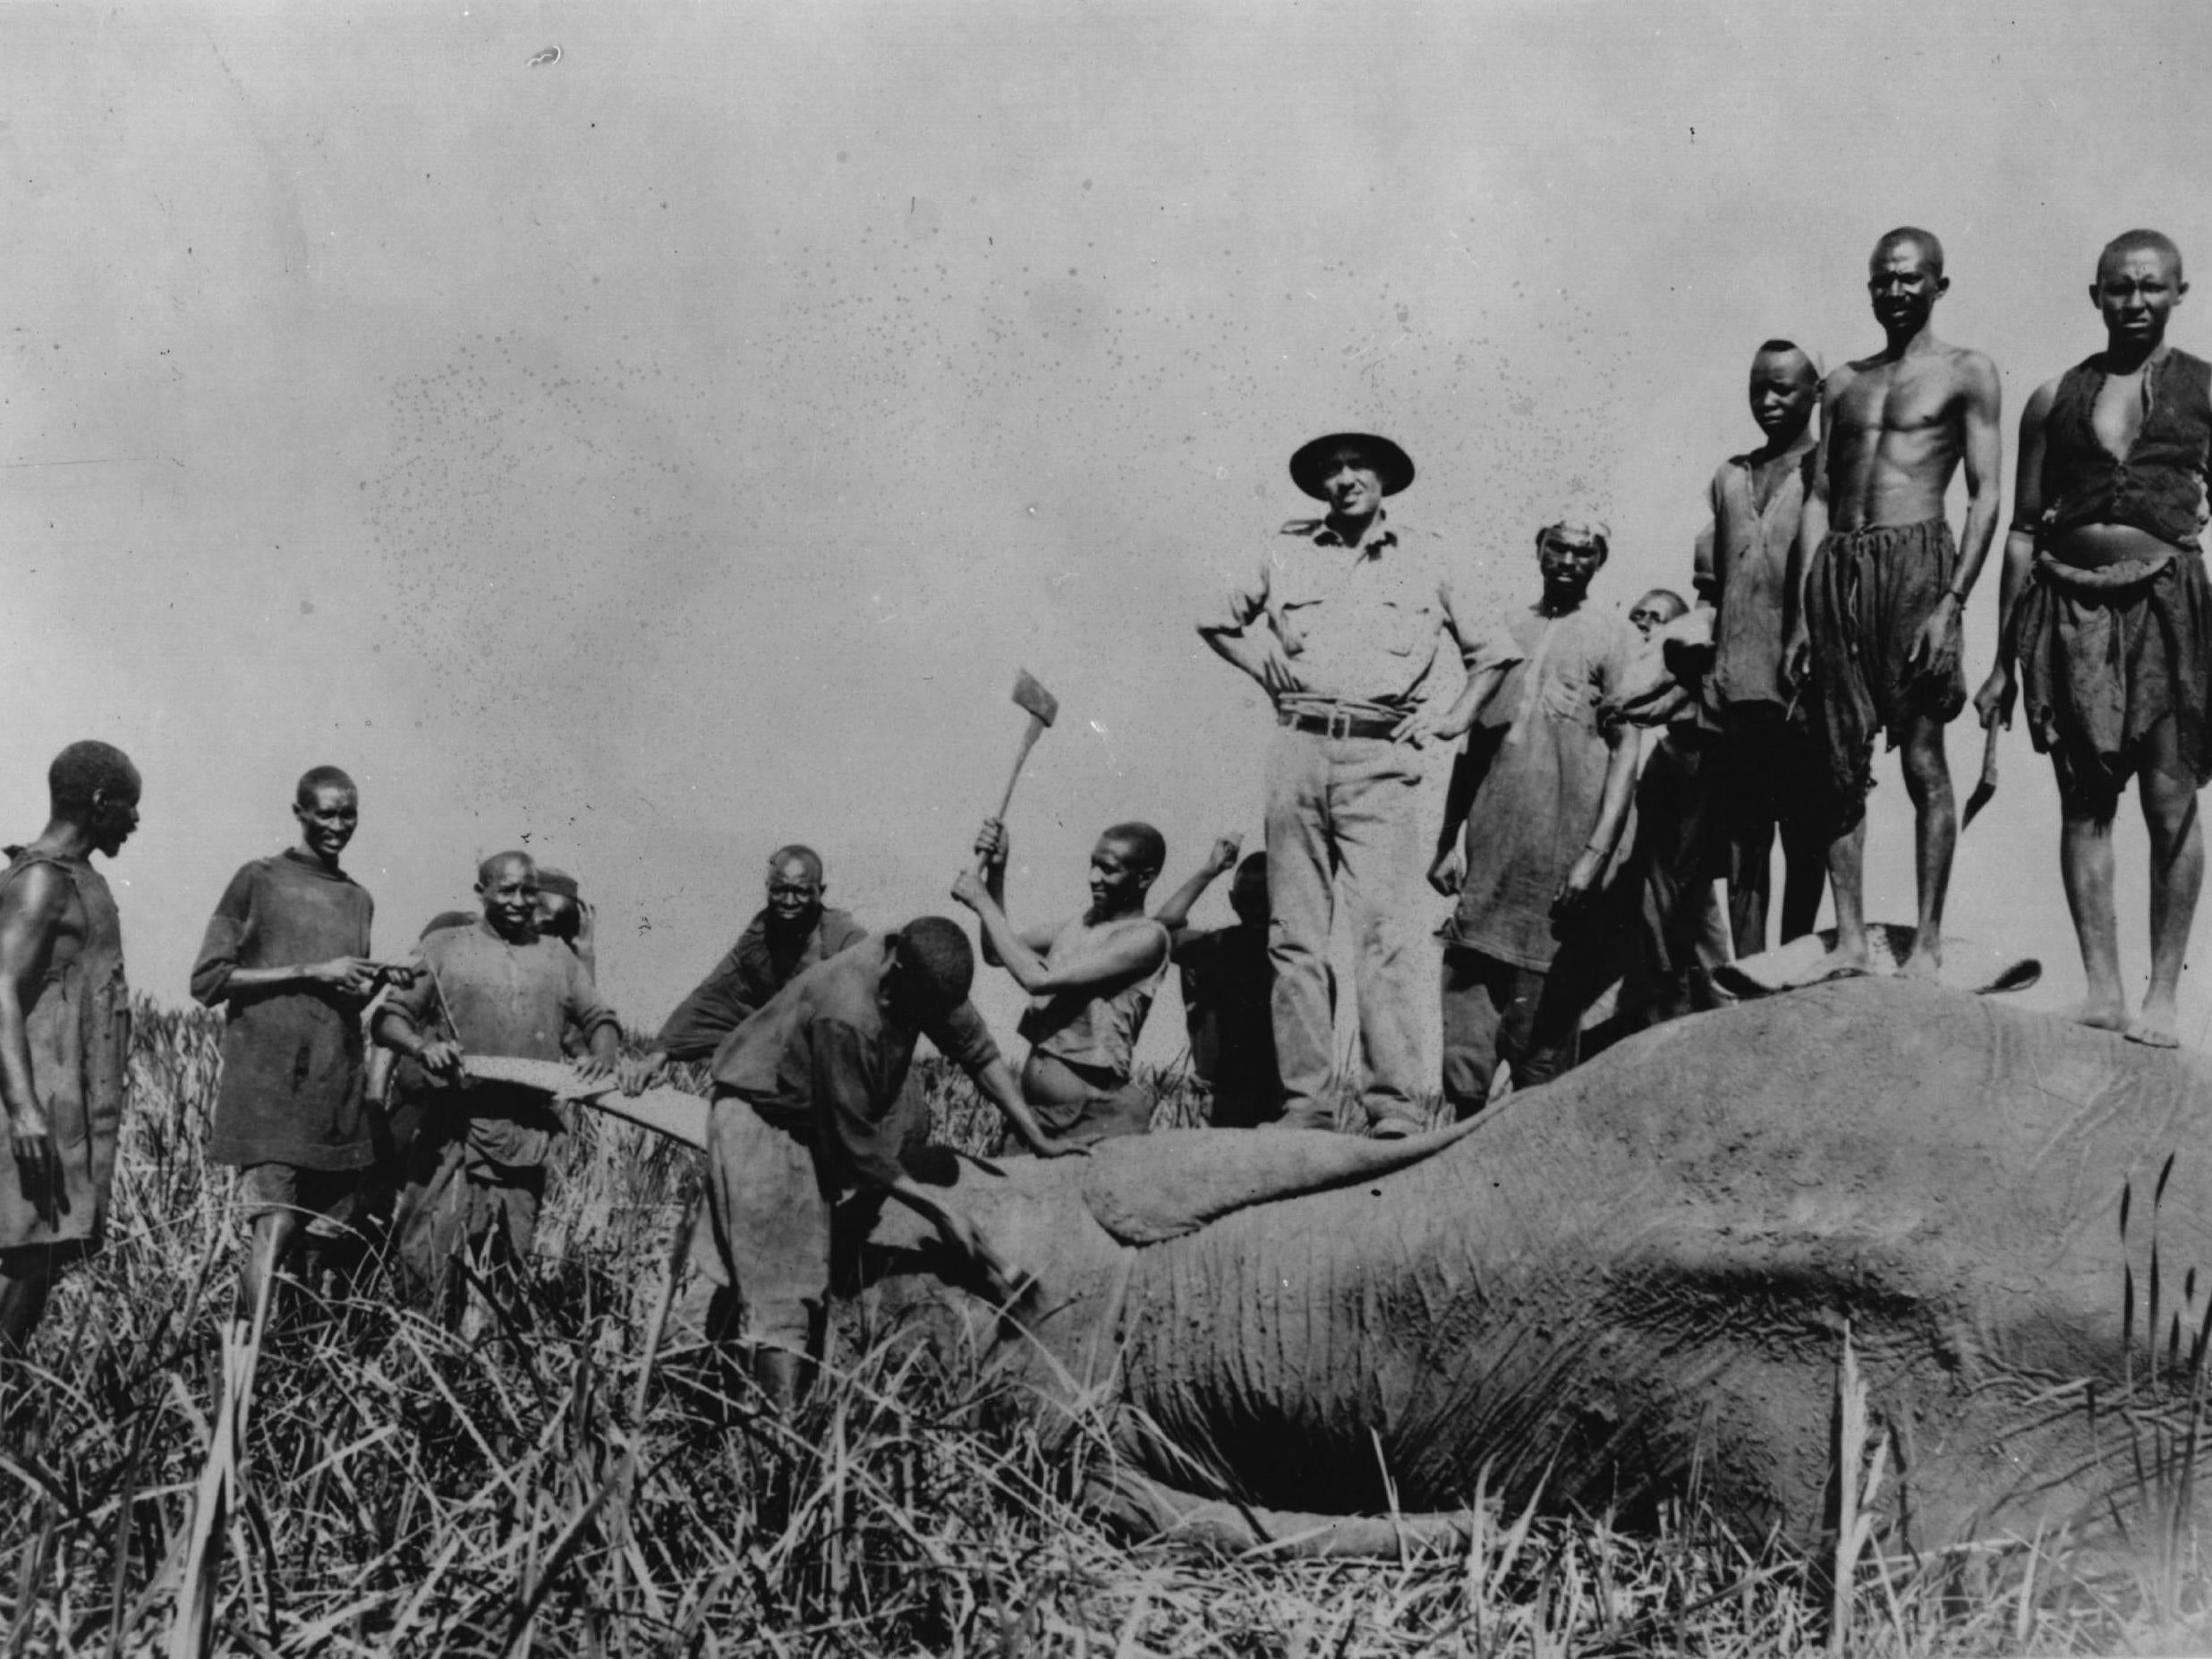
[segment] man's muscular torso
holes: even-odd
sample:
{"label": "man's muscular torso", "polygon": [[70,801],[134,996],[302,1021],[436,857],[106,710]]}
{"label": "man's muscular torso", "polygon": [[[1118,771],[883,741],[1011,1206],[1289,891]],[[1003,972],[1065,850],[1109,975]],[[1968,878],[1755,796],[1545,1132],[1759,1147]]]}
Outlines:
{"label": "man's muscular torso", "polygon": [[1965,413],[1977,366],[1992,374],[1978,352],[1939,345],[1892,361],[1878,356],[1850,364],[1830,378],[1824,413],[1827,447],[1829,522],[1833,532],[1917,523],[1942,517],[1949,483],[1965,451]]}

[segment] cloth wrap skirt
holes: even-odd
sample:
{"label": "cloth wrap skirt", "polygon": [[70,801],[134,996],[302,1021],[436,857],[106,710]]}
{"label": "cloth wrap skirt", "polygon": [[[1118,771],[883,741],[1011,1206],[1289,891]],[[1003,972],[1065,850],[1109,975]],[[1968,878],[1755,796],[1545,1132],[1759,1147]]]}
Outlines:
{"label": "cloth wrap skirt", "polygon": [[[2094,569],[2071,566],[2039,552],[2013,618],[2024,713],[2036,749],[2051,755],[2062,788],[2078,800],[2108,806],[2139,769],[2156,763],[2199,789],[2212,779],[2212,735],[2208,735],[2207,673],[2212,663],[2212,592],[2199,552],[2192,547],[2161,560],[2129,560]],[[2148,739],[2170,716],[2174,742],[2154,761]]]}
{"label": "cloth wrap skirt", "polygon": [[1918,635],[1953,578],[1958,555],[1948,524],[1940,518],[1912,524],[1833,532],[1822,540],[1808,571],[1805,606],[1811,655],[1808,715],[1832,812],[1842,825],[1856,821],[1872,784],[1872,758],[1877,736],[1895,748],[1916,717],[1947,724],[1964,709],[1967,694],[1962,659],[1936,678],[1913,672],[1910,661]]}

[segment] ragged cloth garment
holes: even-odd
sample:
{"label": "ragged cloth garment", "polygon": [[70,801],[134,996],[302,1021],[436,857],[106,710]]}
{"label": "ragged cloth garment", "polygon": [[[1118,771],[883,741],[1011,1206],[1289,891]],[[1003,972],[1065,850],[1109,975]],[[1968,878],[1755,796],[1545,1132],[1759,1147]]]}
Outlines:
{"label": "ragged cloth garment", "polygon": [[2159,559],[2127,561],[2087,570],[2039,553],[2013,617],[2024,713],[2036,748],[2051,755],[2063,789],[2086,802],[2110,802],[2146,761],[2147,739],[2162,720],[2174,720],[2175,760],[2194,788],[2212,781],[2212,720],[2208,720],[2207,675],[2212,668],[2212,591],[2200,554],[2192,547]]}
{"label": "ragged cloth garment", "polygon": [[[1512,637],[1524,659],[1510,669],[1478,715],[1468,742],[1468,762],[1480,772],[1464,830],[1466,872],[1457,908],[1442,932],[1447,945],[1474,949],[1502,962],[1540,973],[1548,969],[1560,945],[1551,912],[1557,892],[1595,827],[1612,753],[1596,715],[1600,703],[1618,700],[1640,641],[1624,617],[1586,606],[1554,618],[1531,607],[1510,623]],[[1607,886],[1619,875],[1635,839],[1633,813],[1600,881]]]}
{"label": "ragged cloth garment", "polygon": [[1916,715],[1948,724],[1964,709],[1967,694],[1962,658],[1934,683],[1913,674],[1909,665],[1916,640],[1955,574],[1958,554],[1948,523],[1939,518],[1911,524],[1832,532],[1822,540],[1808,569],[1804,607],[1811,658],[1808,693],[1810,729],[1823,759],[1831,809],[1846,823],[1855,821],[1872,786],[1872,759],[1878,736],[1895,748]]}
{"label": "ragged cloth garment", "polygon": [[13,1159],[0,1172],[0,1252],[41,1248],[72,1256],[97,1252],[103,1239],[127,1083],[131,1017],[118,914],[106,880],[85,861],[65,859],[50,853],[14,849],[0,881],[2,889],[35,864],[51,865],[71,884],[83,918],[83,933],[72,950],[68,940],[56,940],[24,1017],[33,1085],[48,1115],[61,1170],[57,1190],[47,1195],[26,1192]]}
{"label": "ragged cloth garment", "polygon": [[225,1011],[222,1075],[207,1151],[209,1160],[242,1168],[272,1161],[306,1170],[341,1170],[366,1168],[373,1160],[372,1138],[363,1106],[364,1048],[361,1016],[363,1000],[333,987],[303,983],[229,994],[234,970],[293,966],[370,954],[373,906],[370,895],[349,877],[294,847],[242,866],[228,884],[208,923],[190,983],[196,1001]]}

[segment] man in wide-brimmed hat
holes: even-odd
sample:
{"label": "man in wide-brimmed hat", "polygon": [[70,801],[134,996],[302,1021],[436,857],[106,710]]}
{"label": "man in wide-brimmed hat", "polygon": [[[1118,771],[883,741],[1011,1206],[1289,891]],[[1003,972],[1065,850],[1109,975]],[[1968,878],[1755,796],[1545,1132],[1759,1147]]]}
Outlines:
{"label": "man in wide-brimmed hat", "polygon": [[[1250,582],[1232,591],[1225,616],[1199,623],[1208,645],[1270,693],[1279,729],[1268,759],[1265,817],[1274,1025],[1289,1127],[1326,1127],[1333,1031],[1326,960],[1339,871],[1353,924],[1365,1110],[1374,1134],[1399,1136],[1417,1128],[1418,1024],[1429,959],[1414,903],[1423,847],[1416,814],[1425,744],[1462,735],[1477,704],[1518,653],[1498,622],[1473,617],[1457,603],[1442,540],[1393,520],[1382,504],[1413,482],[1414,463],[1394,441],[1371,434],[1335,432],[1314,439],[1295,452],[1289,471],[1300,490],[1328,504],[1325,516],[1287,523]],[[1439,630],[1450,632],[1468,672],[1462,693],[1441,708],[1430,685]]]}

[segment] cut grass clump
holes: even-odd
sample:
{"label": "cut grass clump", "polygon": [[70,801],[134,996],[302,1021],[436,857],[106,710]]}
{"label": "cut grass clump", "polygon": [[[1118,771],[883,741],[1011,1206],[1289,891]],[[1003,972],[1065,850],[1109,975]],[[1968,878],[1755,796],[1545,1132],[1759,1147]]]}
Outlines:
{"label": "cut grass clump", "polygon": [[[1111,1459],[1110,1424],[1093,1420],[1047,1451],[1000,1380],[972,1356],[935,1354],[863,1306],[841,1314],[835,1356],[794,1421],[779,1421],[680,1312],[649,1356],[698,1178],[695,1157],[587,1111],[560,1147],[532,1286],[464,1341],[398,1306],[375,1272],[293,1303],[259,1352],[251,1420],[209,1611],[216,1652],[294,1655],[417,1654],[1295,1655],[1816,1653],[1830,1645],[1826,1578],[1782,1552],[1731,1538],[1692,1506],[1667,1512],[1655,1536],[1629,1537],[1604,1521],[1508,1514],[1478,1501],[1467,1543],[1378,1562],[1227,1559],[1117,1537],[1082,1510],[1076,1496]],[[132,1098],[107,1252],[68,1279],[10,1396],[21,1400],[0,1458],[0,1623],[10,1653],[98,1655],[166,1651],[214,1411],[242,1243],[223,1172],[202,1157],[217,1071],[216,1023],[203,1014],[142,1008],[134,1043]],[[1982,1593],[1961,1608],[1950,1567],[1882,1560],[1877,1537],[1845,1598],[1842,1644],[1856,1654],[2106,1651],[2212,1641],[2199,1591],[2089,1573],[2058,1540],[2021,1544],[1981,1561]],[[998,1117],[948,1068],[925,1065],[923,1080],[940,1137],[980,1152],[998,1145]],[[1172,1074],[1161,1080],[1161,1123],[1200,1120],[1204,1092]],[[2203,1561],[2187,1531],[2158,1546],[2183,1585]]]}

